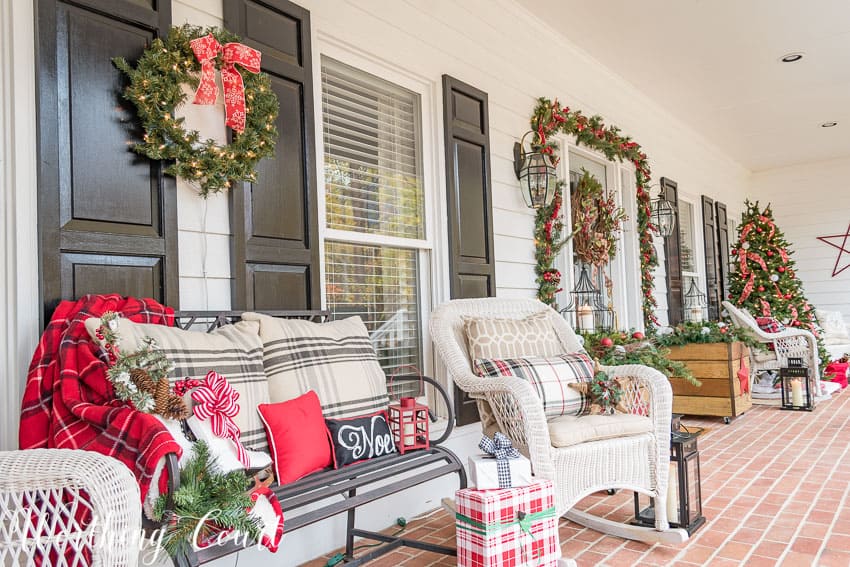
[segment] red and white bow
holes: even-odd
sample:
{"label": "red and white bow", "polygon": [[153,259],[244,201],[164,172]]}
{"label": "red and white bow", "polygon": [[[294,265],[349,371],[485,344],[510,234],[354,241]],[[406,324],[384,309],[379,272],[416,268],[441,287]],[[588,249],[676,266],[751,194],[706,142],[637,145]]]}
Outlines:
{"label": "red and white bow", "polygon": [[246,113],[244,83],[241,75],[234,66],[238,64],[246,70],[255,74],[260,72],[261,52],[240,43],[232,42],[222,46],[212,34],[190,41],[191,48],[202,67],[200,82],[193,103],[201,105],[214,105],[218,94],[215,82],[215,59],[220,53],[222,57],[221,73],[227,126],[240,133],[244,131],[246,122]]}
{"label": "red and white bow", "polygon": [[205,378],[205,382],[192,392],[191,397],[196,403],[193,409],[194,416],[201,420],[209,420],[213,434],[218,437],[232,440],[236,447],[238,460],[247,468],[251,465],[246,450],[240,440],[240,430],[232,419],[239,413],[240,407],[238,403],[239,393],[234,390],[224,377],[214,371],[209,371]]}

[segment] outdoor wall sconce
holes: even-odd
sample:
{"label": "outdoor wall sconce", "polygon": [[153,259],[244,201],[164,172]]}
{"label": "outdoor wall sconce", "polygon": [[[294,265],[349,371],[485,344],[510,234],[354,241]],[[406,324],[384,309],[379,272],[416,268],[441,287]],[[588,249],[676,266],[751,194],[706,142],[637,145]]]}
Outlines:
{"label": "outdoor wall sconce", "polygon": [[657,228],[660,235],[666,238],[670,236],[674,233],[676,226],[676,212],[672,204],[661,196],[651,202],[651,222]]}
{"label": "outdoor wall sconce", "polygon": [[521,190],[526,204],[529,208],[538,209],[548,205],[554,197],[557,180],[554,162],[551,156],[535,150],[532,145],[527,150],[524,144],[526,136],[534,133],[529,131],[522,137],[521,141],[514,144],[514,169],[521,186]]}

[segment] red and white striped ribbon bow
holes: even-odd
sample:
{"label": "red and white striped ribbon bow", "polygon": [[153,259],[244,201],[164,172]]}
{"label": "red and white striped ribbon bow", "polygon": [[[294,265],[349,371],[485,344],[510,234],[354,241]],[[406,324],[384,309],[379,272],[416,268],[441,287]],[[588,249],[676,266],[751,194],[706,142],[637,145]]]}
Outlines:
{"label": "red and white striped ribbon bow", "polygon": [[240,430],[232,419],[239,413],[240,406],[237,402],[239,395],[232,387],[223,376],[214,371],[209,371],[205,378],[205,382],[193,391],[191,395],[196,404],[193,409],[194,415],[201,420],[209,419],[213,434],[218,437],[232,440],[236,446],[238,459],[247,469],[250,464],[246,450],[240,440]]}

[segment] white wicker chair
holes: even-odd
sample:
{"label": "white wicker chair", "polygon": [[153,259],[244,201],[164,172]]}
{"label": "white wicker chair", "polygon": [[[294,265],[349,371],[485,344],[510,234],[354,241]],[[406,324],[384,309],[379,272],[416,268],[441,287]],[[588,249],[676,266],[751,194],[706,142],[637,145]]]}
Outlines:
{"label": "white wicker chair", "polygon": [[34,449],[21,451],[0,452],[0,566],[35,565],[40,557],[45,565],[54,567],[71,566],[130,567],[137,566],[141,533],[141,514],[139,488],[130,470],[118,460],[91,451],[60,449]]}
{"label": "white wicker chair", "polygon": [[[464,317],[522,318],[541,311],[546,312],[566,352],[577,352],[581,346],[573,330],[557,312],[535,300],[486,298],[453,300],[438,307],[431,316],[430,329],[433,340],[453,382],[473,397],[489,402],[501,431],[509,437],[517,448],[531,459],[535,476],[552,479],[556,490],[556,507],[558,514],[578,523],[611,535],[647,542],[681,543],[689,537],[684,529],[669,529],[666,509],[669,463],[672,397],[670,384],[663,374],[646,366],[628,365],[603,368],[611,377],[628,376],[636,378],[650,390],[651,432],[643,434],[581,443],[566,447],[553,447],[541,400],[530,384],[524,380],[508,378],[481,378],[472,372],[464,329]],[[638,527],[607,520],[573,508],[577,502],[589,494],[608,489],[626,489],[646,494],[655,499],[656,528]],[[626,400],[636,398],[637,391],[626,392]]]}
{"label": "white wicker chair", "polygon": [[778,333],[768,333],[760,329],[754,318],[747,310],[736,307],[728,301],[723,301],[723,306],[729,315],[732,322],[735,326],[749,330],[756,340],[765,345],[772,344],[775,348],[771,351],[766,348],[759,350],[750,348],[751,369],[755,376],[762,372],[769,371],[776,371],[783,367],[788,367],[788,357],[802,358],[807,367],[813,370],[814,381],[813,386],[817,396],[821,394],[818,347],[816,339],[812,333],[804,329],[790,328]]}

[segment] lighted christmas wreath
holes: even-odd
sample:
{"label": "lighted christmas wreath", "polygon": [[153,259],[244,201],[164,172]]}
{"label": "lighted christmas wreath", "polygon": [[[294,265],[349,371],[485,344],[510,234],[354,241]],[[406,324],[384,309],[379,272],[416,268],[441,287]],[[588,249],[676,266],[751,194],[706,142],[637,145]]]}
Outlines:
{"label": "lighted christmas wreath", "polygon": [[[268,76],[259,70],[260,52],[239,43],[238,36],[220,28],[205,28],[186,25],[172,28],[165,39],[156,38],[145,51],[134,68],[123,58],[114,58],[113,63],[130,78],[123,96],[135,105],[144,130],[143,141],[133,145],[133,150],[153,160],[173,160],[164,173],[180,177],[197,186],[203,197],[228,189],[234,181],[256,181],[255,167],[262,158],[272,156],[277,138],[276,122],[279,106]],[[184,118],[174,116],[175,109],[186,103],[187,95],[181,85],[197,89],[195,104],[214,104],[218,92],[214,80],[216,68],[221,71],[227,117],[227,125],[231,127],[232,140],[227,146],[220,146],[212,139],[202,140],[199,131],[184,128]]]}
{"label": "lighted christmas wreath", "polygon": [[[538,101],[530,121],[532,130],[536,133],[532,147],[556,158],[557,145],[552,138],[558,132],[575,136],[576,143],[585,145],[599,151],[610,160],[629,161],[635,165],[637,212],[637,230],[639,237],[644,320],[648,331],[658,324],[654,311],[657,303],[653,294],[654,287],[653,270],[658,264],[658,258],[654,248],[652,231],[657,231],[650,219],[650,197],[649,192],[650,170],[646,154],[641,151],[640,145],[620,133],[616,126],[606,126],[600,116],[585,117],[580,111],[560,106],[557,100],[553,102],[542,96]],[[541,239],[536,246],[544,248],[551,243]]]}

